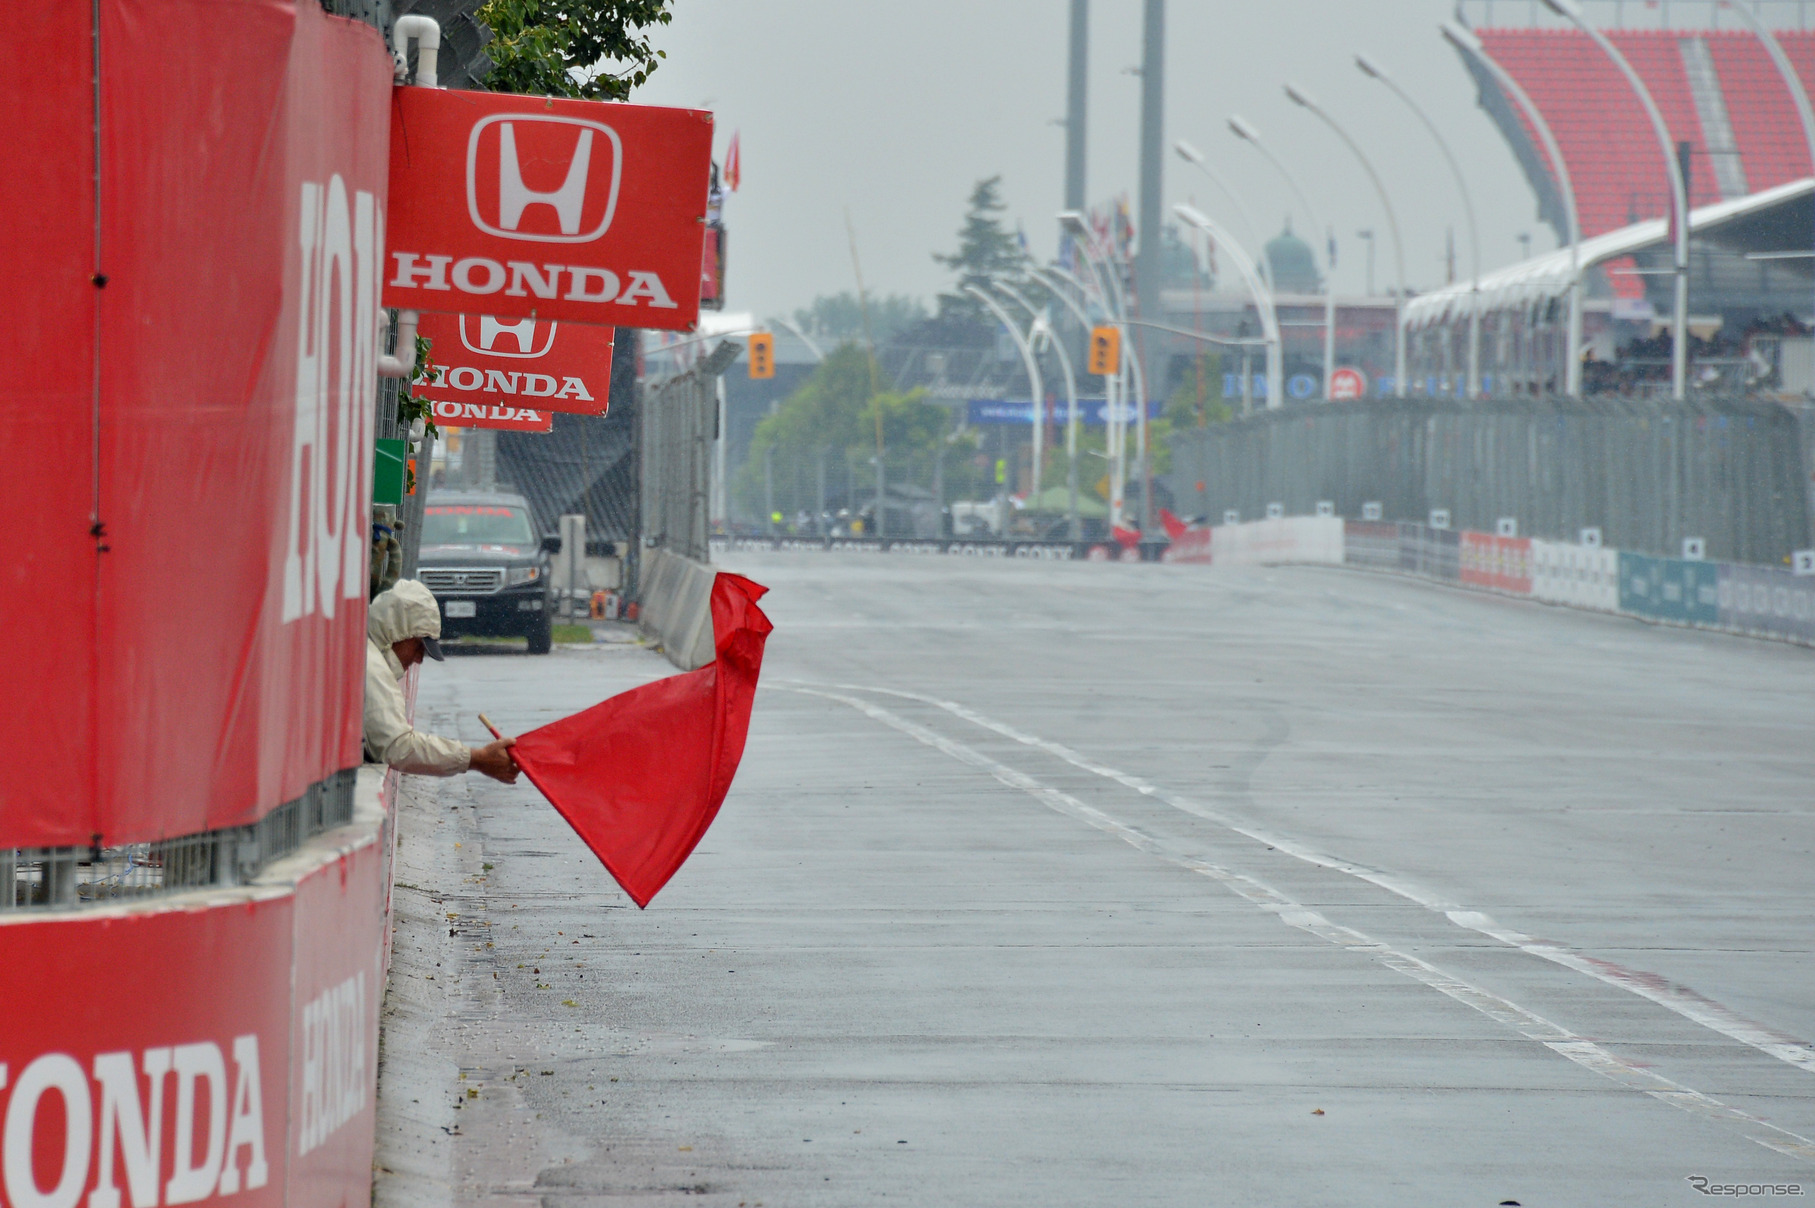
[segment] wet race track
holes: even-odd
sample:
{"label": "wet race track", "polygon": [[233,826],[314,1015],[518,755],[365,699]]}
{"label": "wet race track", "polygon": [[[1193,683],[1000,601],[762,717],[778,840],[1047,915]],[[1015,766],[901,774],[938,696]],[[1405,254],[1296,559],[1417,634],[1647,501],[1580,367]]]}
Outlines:
{"label": "wet race track", "polygon": [[[1815,1184],[1815,967],[1811,963],[1815,650],[1643,625],[1344,570],[995,563],[803,553],[731,555],[730,566],[768,584],[775,627],[743,767],[713,831],[649,911],[639,913],[530,786],[412,780],[400,823],[399,912],[380,1089],[379,1205],[461,1203],[807,1205],[1652,1205],[1708,1202],[1690,1183]],[[673,670],[654,652],[610,644],[548,655],[463,655],[425,670],[417,724],[480,743],[479,711],[520,732]]]}

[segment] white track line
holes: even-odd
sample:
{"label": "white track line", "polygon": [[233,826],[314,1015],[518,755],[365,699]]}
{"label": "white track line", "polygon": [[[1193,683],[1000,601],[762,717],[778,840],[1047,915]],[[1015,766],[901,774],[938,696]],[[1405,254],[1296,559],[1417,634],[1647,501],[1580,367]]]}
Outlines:
{"label": "white track line", "polygon": [[955,702],[909,691],[836,683],[837,688],[882,694],[932,705],[974,725],[1052,755],[1068,763],[1311,864],[1355,877],[1445,917],[1453,924],[1652,1001],[1700,1025],[1810,1073],[1815,1073],[1815,1046],[1745,1016],[1696,991],[1655,974],[1579,953],[1557,942],[1536,938],[1500,924],[1486,914],[1443,899],[1440,895],[1399,876],[1323,853],[1297,841],[1241,823],[1205,805],[1166,790],[1136,775],[1111,768],[1064,745],[1022,731]]}
{"label": "white track line", "polygon": [[1088,824],[1172,865],[1209,877],[1288,925],[1343,948],[1366,953],[1387,967],[1432,988],[1584,1067],[1621,1085],[1698,1116],[1735,1125],[1748,1139],[1777,1152],[1815,1162],[1815,1142],[1627,1061],[1542,1016],[1411,955],[1336,923],[1254,878],[1199,859],[983,753],[854,696],[796,686],[791,690],[844,704],[959,761],[985,771],[1005,785],[1026,792],[1056,812]]}

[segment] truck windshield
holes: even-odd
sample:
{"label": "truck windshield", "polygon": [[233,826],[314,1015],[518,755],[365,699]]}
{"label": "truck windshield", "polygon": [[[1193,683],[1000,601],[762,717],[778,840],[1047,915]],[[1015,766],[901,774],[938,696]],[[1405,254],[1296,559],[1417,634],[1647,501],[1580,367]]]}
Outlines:
{"label": "truck windshield", "polygon": [[527,546],[535,544],[529,518],[522,509],[506,506],[482,504],[434,504],[425,507],[422,540],[423,546],[444,545],[486,545]]}

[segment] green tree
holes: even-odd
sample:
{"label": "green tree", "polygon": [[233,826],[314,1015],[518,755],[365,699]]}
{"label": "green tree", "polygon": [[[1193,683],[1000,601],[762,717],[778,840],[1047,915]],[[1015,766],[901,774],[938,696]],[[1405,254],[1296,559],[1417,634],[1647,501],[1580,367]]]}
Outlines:
{"label": "green tree", "polygon": [[[835,295],[820,295],[809,307],[794,311],[793,321],[811,335],[834,340],[862,341],[866,338],[861,303],[855,291],[845,291]],[[869,298],[870,324],[879,345],[887,342],[900,332],[925,320],[928,316],[925,306],[917,299],[904,295]]]}
{"label": "green tree", "polygon": [[[626,100],[633,88],[644,83],[666,53],[652,47],[646,30],[672,21],[666,0],[487,0],[475,16],[494,36],[485,49],[494,66],[484,81],[491,89],[518,94],[618,101]],[[613,73],[607,63],[621,66]]]}
{"label": "green tree", "polygon": [[957,273],[956,289],[951,293],[938,295],[939,318],[983,325],[986,321],[984,307],[964,291],[967,285],[985,289],[996,282],[1021,277],[1027,261],[1015,234],[1006,229],[999,215],[1007,209],[1000,197],[1000,175],[977,181],[971,193],[957,251],[951,255],[935,253],[934,260]]}
{"label": "green tree", "polygon": [[848,342],[829,354],[804,383],[754,430],[748,458],[734,477],[733,489],[746,515],[765,514],[768,470],[773,470],[774,506],[786,515],[816,509],[819,467],[825,464],[829,498],[864,505],[874,488],[875,424],[881,412],[888,483],[931,486],[934,457],[944,456],[946,475],[953,489],[961,489],[974,441],[947,441],[948,415],[943,407],[925,400],[924,391],[876,393],[873,397],[867,349]]}

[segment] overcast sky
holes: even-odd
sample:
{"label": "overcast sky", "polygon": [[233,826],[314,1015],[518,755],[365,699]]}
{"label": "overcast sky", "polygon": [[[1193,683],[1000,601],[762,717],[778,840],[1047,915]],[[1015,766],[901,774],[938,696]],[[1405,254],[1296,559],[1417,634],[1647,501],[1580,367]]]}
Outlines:
{"label": "overcast sky", "polygon": [[[868,289],[931,299],[950,279],[930,254],[954,248],[968,190],[977,179],[1000,173],[1011,219],[1023,220],[1037,256],[1052,255],[1063,194],[1064,130],[1068,0],[675,0],[673,24],[655,37],[669,57],[633,100],[716,110],[719,158],[733,131],[741,131],[743,186],[726,205],[730,230],[728,309],[780,314],[855,284],[844,218],[848,206]],[[1532,233],[1534,251],[1555,246],[1554,236],[1536,222],[1534,197],[1498,131],[1476,104],[1473,82],[1436,30],[1452,0],[1172,0],[1168,14],[1166,142],[1183,137],[1205,151],[1271,237],[1292,207],[1289,191],[1261,158],[1225,130],[1229,113],[1247,117],[1299,177],[1339,240],[1338,292],[1361,291],[1366,257],[1357,229],[1378,230],[1376,286],[1384,291],[1394,272],[1386,223],[1363,174],[1333,135],[1283,97],[1282,83],[1296,81],[1349,127],[1384,176],[1402,225],[1408,284],[1422,289],[1443,283],[1445,230],[1455,227],[1459,275],[1467,275],[1467,234],[1460,198],[1428,133],[1389,91],[1354,68],[1353,53],[1364,49],[1425,107],[1455,150],[1475,197],[1484,269],[1520,258],[1519,232]],[[1091,0],[1088,195],[1096,203],[1126,190],[1135,205],[1138,169],[1140,0]],[[1198,171],[1169,153],[1165,167],[1165,202],[1191,201],[1239,229],[1239,215]]]}

